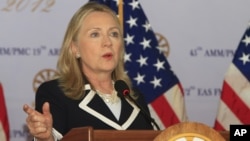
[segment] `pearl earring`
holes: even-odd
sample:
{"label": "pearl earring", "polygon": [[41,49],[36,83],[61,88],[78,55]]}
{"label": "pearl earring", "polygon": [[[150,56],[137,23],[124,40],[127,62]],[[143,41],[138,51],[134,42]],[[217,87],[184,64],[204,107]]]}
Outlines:
{"label": "pearl earring", "polygon": [[77,53],[76,56],[77,59],[80,58],[80,53]]}

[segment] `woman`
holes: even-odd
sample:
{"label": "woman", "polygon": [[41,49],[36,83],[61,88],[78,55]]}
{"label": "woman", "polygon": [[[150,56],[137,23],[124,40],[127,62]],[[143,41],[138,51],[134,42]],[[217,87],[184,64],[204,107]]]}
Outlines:
{"label": "woman", "polygon": [[[60,75],[58,79],[49,81],[42,84],[39,88],[36,95],[36,109],[34,110],[27,105],[24,105],[24,110],[28,115],[26,122],[31,134],[38,140],[44,141],[57,140],[61,139],[69,130],[76,127],[91,126],[95,129],[115,129],[119,130],[136,129],[153,129],[151,123],[141,114],[139,109],[132,103],[123,98],[118,97],[114,87],[115,80],[124,80],[131,89],[131,84],[129,78],[124,71],[123,57],[124,53],[123,38],[123,34],[118,19],[113,11],[107,7],[93,2],[89,2],[82,7],[75,13],[70,22],[67,29],[62,46],[57,66]],[[131,92],[132,95],[148,112],[148,108],[142,97],[136,92]]]}

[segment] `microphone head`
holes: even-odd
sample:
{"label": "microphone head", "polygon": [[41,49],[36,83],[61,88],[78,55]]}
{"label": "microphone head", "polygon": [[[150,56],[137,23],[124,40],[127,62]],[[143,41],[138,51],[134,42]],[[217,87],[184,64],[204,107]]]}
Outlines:
{"label": "microphone head", "polygon": [[114,85],[115,89],[118,93],[119,94],[123,94],[121,95],[125,96],[129,95],[130,91],[128,85],[124,82],[126,81],[121,80],[117,80]]}

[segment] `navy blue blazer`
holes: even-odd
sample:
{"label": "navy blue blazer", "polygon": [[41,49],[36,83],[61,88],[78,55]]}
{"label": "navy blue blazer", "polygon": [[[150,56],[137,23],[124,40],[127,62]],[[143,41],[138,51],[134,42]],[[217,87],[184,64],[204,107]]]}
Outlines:
{"label": "navy blue blazer", "polygon": [[[86,94],[84,98],[79,100],[73,100],[65,96],[64,94],[58,85],[58,80],[51,80],[40,85],[38,89],[36,94],[35,105],[35,109],[40,112],[42,112],[42,106],[45,102],[49,102],[50,106],[50,110],[52,114],[53,118],[53,128],[62,135],[65,135],[70,129],[78,127],[91,126],[95,129],[114,129],[118,130],[141,129],[149,129],[153,130],[152,124],[145,118],[137,106],[126,99],[121,98],[121,113],[118,121],[104,102],[100,96],[94,91],[90,89],[89,84],[87,84],[89,87],[85,86]],[[141,94],[137,100],[137,101],[147,112],[150,112]]]}

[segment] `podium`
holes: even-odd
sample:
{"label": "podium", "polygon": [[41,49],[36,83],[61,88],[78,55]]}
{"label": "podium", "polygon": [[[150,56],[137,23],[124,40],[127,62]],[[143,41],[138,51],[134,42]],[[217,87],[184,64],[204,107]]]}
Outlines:
{"label": "podium", "polygon": [[[95,130],[91,127],[81,127],[77,128],[74,128],[69,131],[63,138],[61,141],[152,141],[163,131],[151,130]],[[229,132],[227,131],[222,131],[224,132],[218,132],[226,139],[224,140],[229,141]]]}
{"label": "podium", "polygon": [[150,130],[95,130],[91,127],[80,127],[78,128],[74,128],[69,131],[63,138],[61,141],[153,141],[153,139],[162,131]]}

